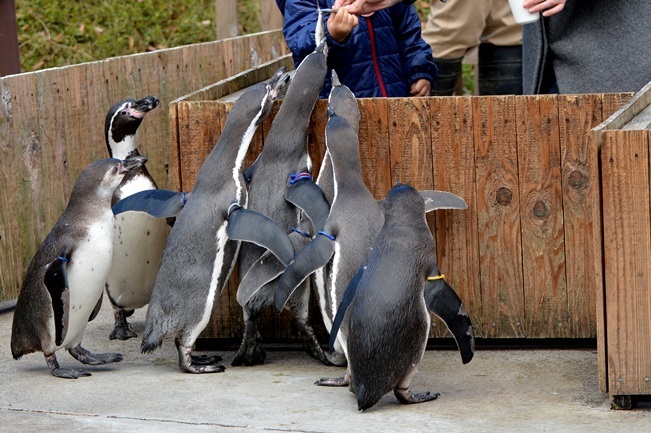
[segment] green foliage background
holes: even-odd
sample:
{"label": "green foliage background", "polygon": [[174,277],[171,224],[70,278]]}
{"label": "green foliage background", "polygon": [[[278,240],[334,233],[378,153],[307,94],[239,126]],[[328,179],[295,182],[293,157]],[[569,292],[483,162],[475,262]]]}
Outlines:
{"label": "green foliage background", "polygon": [[[195,43],[215,40],[215,0],[193,0],[177,1],[153,0],[129,0],[125,1],[105,0],[62,1],[58,0],[16,0],[16,11],[21,63],[24,72],[57,66],[61,66]],[[239,2],[245,6],[253,0]]]}
{"label": "green foliage background", "polygon": [[[189,0],[181,1],[159,0],[66,0],[15,0],[21,65],[23,73],[46,68],[68,65],[189,44],[211,41],[216,38],[215,19],[215,0]],[[261,12],[259,0],[238,0],[238,7],[240,34],[256,33],[261,29]],[[414,5],[424,22],[428,14],[430,0],[418,0]],[[466,87],[471,94],[473,85],[471,65],[464,65],[464,79]]]}

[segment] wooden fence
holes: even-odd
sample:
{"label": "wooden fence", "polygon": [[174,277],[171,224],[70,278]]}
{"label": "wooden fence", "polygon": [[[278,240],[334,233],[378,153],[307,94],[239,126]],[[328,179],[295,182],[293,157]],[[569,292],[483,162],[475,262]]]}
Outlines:
{"label": "wooden fence", "polygon": [[[377,198],[381,198],[396,181],[413,184],[418,189],[439,189],[453,192],[465,198],[470,207],[465,211],[440,211],[428,218],[437,242],[439,265],[466,304],[479,337],[575,338],[596,336],[595,296],[602,288],[602,246],[598,156],[589,131],[628,100],[631,94],[592,94],[583,95],[361,99],[360,149],[366,182]],[[209,98],[199,92],[189,100],[182,98],[174,103],[179,117],[170,121],[178,126],[179,155],[194,155],[180,164],[179,182],[185,191],[191,189],[201,163],[216,141],[231,103],[212,100],[222,96],[215,85]],[[241,330],[241,310],[235,299],[235,280],[222,295],[208,337],[239,337]],[[324,129],[327,117],[326,101],[319,101],[312,116],[310,147],[315,167],[319,167],[324,149]],[[269,314],[262,335],[279,338],[292,337],[288,317]],[[275,110],[258,131],[248,157],[251,163],[263,143]],[[447,331],[434,320],[431,337],[443,336]]]}
{"label": "wooden fence", "polygon": [[27,266],[39,245],[63,211],[74,181],[83,168],[94,160],[107,157],[104,135],[104,119],[110,106],[119,101],[130,97],[137,98],[150,94],[158,97],[163,103],[145,118],[137,137],[142,153],[150,157],[148,167],[160,187],[174,189],[173,177],[169,171],[171,156],[168,105],[171,100],[270,60],[283,56],[288,52],[281,31],[273,31],[254,35],[170,49],[0,78],[0,176],[2,188],[0,201],[0,301],[16,298]]}

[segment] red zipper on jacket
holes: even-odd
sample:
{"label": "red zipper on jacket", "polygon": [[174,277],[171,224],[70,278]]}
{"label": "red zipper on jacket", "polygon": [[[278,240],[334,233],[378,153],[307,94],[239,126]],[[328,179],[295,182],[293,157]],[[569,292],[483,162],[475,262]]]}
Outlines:
{"label": "red zipper on jacket", "polygon": [[365,17],[370,38],[371,49],[373,64],[377,79],[380,87],[381,93],[383,97],[388,97],[387,92],[383,81],[381,76],[378,59],[377,58],[375,39],[374,33],[370,17]]}

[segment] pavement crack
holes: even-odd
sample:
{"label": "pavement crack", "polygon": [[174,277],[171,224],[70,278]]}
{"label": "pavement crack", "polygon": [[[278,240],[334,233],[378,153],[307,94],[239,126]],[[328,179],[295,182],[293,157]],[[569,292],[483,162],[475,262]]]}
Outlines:
{"label": "pavement crack", "polygon": [[239,425],[210,422],[199,422],[153,418],[123,416],[68,412],[51,410],[24,409],[16,408],[4,408],[8,411],[41,414],[99,418],[122,420],[130,420],[146,422],[155,422],[195,426],[202,426],[241,429],[248,429],[254,431],[268,431],[294,433],[323,433],[318,431],[286,428],[277,428],[255,427],[248,425]]}

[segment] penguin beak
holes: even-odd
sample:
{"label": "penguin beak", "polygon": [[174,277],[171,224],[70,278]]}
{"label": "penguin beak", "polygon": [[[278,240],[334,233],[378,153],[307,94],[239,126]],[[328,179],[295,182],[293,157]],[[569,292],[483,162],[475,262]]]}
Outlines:
{"label": "penguin beak", "polygon": [[272,77],[268,81],[268,86],[271,90],[270,95],[271,100],[274,100],[284,95],[287,89],[288,85],[290,81],[290,76],[287,74],[283,74],[286,68],[283,66],[276,71]]}
{"label": "penguin beak", "polygon": [[130,107],[127,110],[131,117],[142,119],[146,113],[154,109],[159,105],[159,101],[156,97],[152,96],[146,96],[146,97],[136,102]]}
{"label": "penguin beak", "polygon": [[146,156],[142,156],[132,156],[127,158],[121,162],[121,166],[120,171],[121,173],[125,173],[130,171],[138,167],[143,166],[147,162],[148,158]]}

